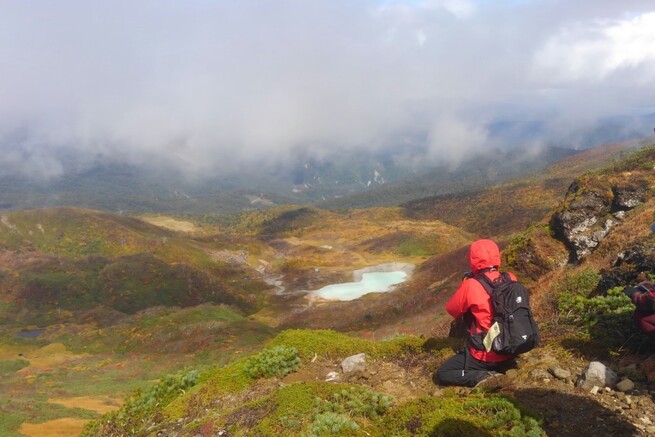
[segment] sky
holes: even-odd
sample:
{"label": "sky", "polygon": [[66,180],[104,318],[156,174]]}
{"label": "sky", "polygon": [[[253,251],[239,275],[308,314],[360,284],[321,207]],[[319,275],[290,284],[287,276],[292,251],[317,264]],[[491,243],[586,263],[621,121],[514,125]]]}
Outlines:
{"label": "sky", "polygon": [[0,0],[0,175],[17,173],[47,178],[102,162],[144,164],[197,175],[227,173],[252,165],[277,165],[301,156],[325,160],[351,150],[402,149],[406,137],[424,138],[423,159],[454,162],[504,144],[490,129],[498,121],[543,123],[547,137],[530,139],[538,144],[557,137],[575,147],[576,135],[613,115],[655,112],[655,3],[651,0],[385,0],[278,0],[272,1],[226,0],[57,0]]}

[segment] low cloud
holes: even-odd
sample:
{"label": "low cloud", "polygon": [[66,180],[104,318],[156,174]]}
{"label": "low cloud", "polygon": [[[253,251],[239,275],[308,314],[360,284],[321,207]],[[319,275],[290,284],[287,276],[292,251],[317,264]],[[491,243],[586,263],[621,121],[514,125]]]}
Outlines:
{"label": "low cloud", "polygon": [[498,122],[540,123],[540,136],[531,142],[568,141],[608,117],[655,105],[655,7],[651,1],[582,0],[575,2],[537,0],[488,2],[463,0],[391,1],[184,1],[174,0],[118,1],[106,3],[64,0],[55,7],[44,1],[19,2],[0,0],[0,174],[20,173],[54,177],[68,170],[106,161],[170,168],[199,175],[237,170],[241,164],[278,165],[299,156],[327,157],[346,150],[376,150],[394,148],[402,156],[404,134],[426,136],[425,159],[457,161],[477,151],[506,146],[508,140],[489,127]]}

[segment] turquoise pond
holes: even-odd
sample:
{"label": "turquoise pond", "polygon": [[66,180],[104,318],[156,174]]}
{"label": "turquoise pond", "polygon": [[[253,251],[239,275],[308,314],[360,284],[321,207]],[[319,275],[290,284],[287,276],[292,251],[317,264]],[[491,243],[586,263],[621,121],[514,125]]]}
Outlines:
{"label": "turquoise pond", "polygon": [[366,294],[374,292],[386,292],[391,291],[393,286],[402,282],[407,278],[407,273],[400,271],[394,271],[390,272],[371,272],[362,274],[362,281],[329,285],[320,289],[315,291],[314,294],[324,299],[346,301],[354,300]]}

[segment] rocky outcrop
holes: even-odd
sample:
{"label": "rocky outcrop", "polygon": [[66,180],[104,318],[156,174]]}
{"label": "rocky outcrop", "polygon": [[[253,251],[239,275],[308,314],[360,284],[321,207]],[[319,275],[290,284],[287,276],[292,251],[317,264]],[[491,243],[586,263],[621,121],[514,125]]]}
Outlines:
{"label": "rocky outcrop", "polygon": [[625,212],[639,205],[645,201],[647,194],[646,185],[641,181],[622,180],[614,183],[606,182],[599,176],[594,178],[584,177],[577,180],[570,186],[563,204],[551,217],[550,226],[556,238],[565,243],[570,252],[570,262],[578,262],[597,247],[615,225],[625,216]]}
{"label": "rocky outcrop", "polygon": [[522,280],[526,280],[535,281],[548,272],[567,264],[569,256],[567,249],[561,241],[552,238],[549,226],[544,224],[531,227],[528,231],[516,237],[512,241],[503,251],[503,264],[521,277]]}
{"label": "rocky outcrop", "polygon": [[655,271],[655,245],[652,241],[649,241],[634,245],[619,253],[609,269],[605,269],[601,271],[602,278],[599,283],[598,288],[603,294],[608,290],[618,286],[624,286],[628,284],[633,284],[640,281],[638,278],[641,272],[651,272]]}
{"label": "rocky outcrop", "polygon": [[646,195],[646,190],[644,186],[626,185],[622,186],[615,186],[611,188],[614,196],[612,206],[612,210],[617,211],[626,211],[635,207],[644,202]]}

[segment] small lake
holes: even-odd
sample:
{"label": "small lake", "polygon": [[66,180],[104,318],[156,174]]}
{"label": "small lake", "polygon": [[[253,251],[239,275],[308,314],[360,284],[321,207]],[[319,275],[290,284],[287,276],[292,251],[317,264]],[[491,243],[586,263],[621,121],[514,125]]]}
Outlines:
{"label": "small lake", "polygon": [[394,285],[401,283],[409,276],[405,271],[388,271],[386,272],[370,272],[361,274],[361,281],[355,282],[329,285],[320,289],[315,291],[314,294],[324,299],[346,301],[351,301],[371,292],[387,292],[392,290]]}

